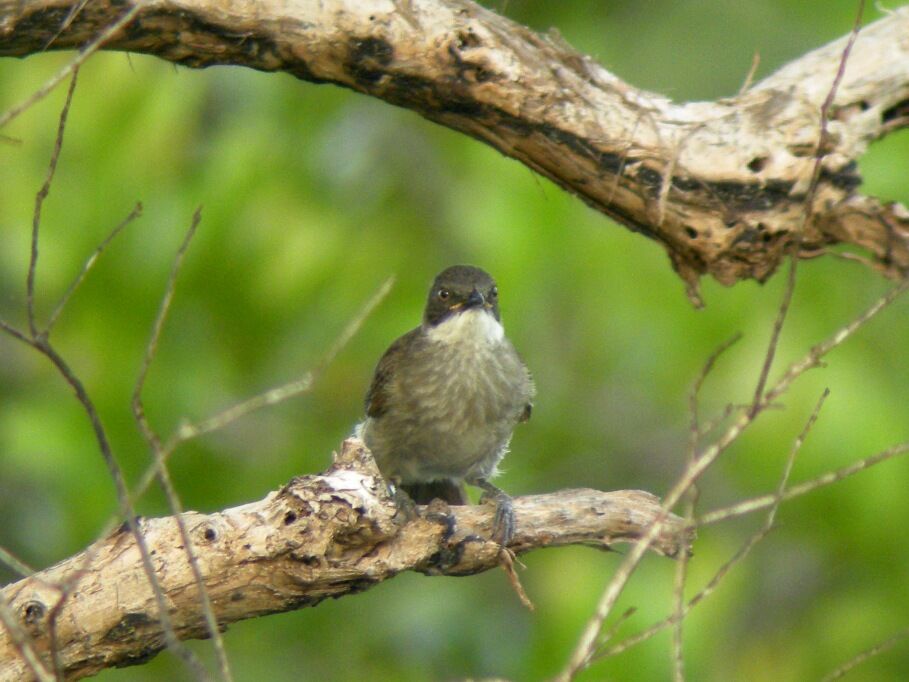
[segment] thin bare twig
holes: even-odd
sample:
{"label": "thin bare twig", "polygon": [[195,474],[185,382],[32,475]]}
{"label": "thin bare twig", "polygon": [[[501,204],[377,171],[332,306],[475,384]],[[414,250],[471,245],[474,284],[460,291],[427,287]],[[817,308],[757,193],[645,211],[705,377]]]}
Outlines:
{"label": "thin bare twig", "polygon": [[[679,557],[674,576],[673,589],[673,612],[675,617],[671,643],[671,660],[674,682],[684,682],[684,644],[683,627],[685,607],[684,594],[688,576],[689,554],[684,551]],[[690,489],[686,500],[684,517],[687,524],[691,525],[699,496],[699,488],[695,485]]]}
{"label": "thin bare twig", "polygon": [[848,672],[869,659],[887,651],[903,640],[909,637],[909,627],[896,633],[887,639],[871,647],[848,661],[824,677],[821,682],[830,682],[842,678]]}
{"label": "thin bare twig", "polygon": [[[807,222],[820,178],[821,162],[826,150],[827,117],[838,86],[845,72],[846,63],[860,28],[864,2],[860,0],[856,21],[846,46],[843,51],[835,78],[821,109],[821,126],[812,179],[806,199],[802,226],[796,238],[796,248],[793,250],[786,290],[777,316],[751,408],[737,419],[717,441],[689,466],[664,499],[663,509],[666,513],[675,506],[684,494],[732,443],[736,441],[762,410],[775,401],[796,375],[786,374],[768,393],[764,391],[786,314],[794,292],[797,252],[804,226]],[[589,664],[604,623],[628,581],[664,523],[665,515],[654,520],[651,528],[634,546],[608,583],[568,662],[557,678],[558,682],[570,682],[578,672]],[[805,365],[803,371],[816,365],[818,357]]]}
{"label": "thin bare twig", "polygon": [[41,215],[43,204],[49,193],[62,149],[63,139],[67,120],[78,77],[78,67],[73,70],[72,77],[65,101],[60,113],[55,141],[46,176],[44,182],[36,195],[31,234],[31,245],[26,287],[26,301],[28,326],[33,339],[39,336],[35,317],[34,298],[35,279],[39,253],[38,247],[39,239]]}
{"label": "thin bare twig", "polygon": [[54,35],[48,40],[44,47],[47,51],[53,44],[71,24],[88,3],[89,0],[81,0],[71,8],[66,18]]}
{"label": "thin bare twig", "polygon": [[0,563],[3,563],[16,573],[23,577],[31,575],[35,570],[19,559],[10,552],[1,546],[0,547]]}
{"label": "thin bare twig", "polygon": [[206,678],[203,666],[198,659],[176,636],[161,586],[151,560],[151,556],[138,522],[133,502],[126,485],[122,470],[114,455],[107,435],[94,404],[81,381],[63,359],[50,344],[46,338],[34,339],[34,347],[47,357],[55,366],[73,390],[89,418],[100,452],[114,483],[120,512],[136,541],[141,557],[143,566],[154,594],[159,611],[158,616],[163,628],[168,647],[190,667],[200,679]]}
{"label": "thin bare twig", "polygon": [[507,548],[503,547],[500,551],[499,558],[500,564],[506,575],[512,588],[518,597],[524,607],[530,611],[534,611],[535,607],[526,592],[515,569],[515,555]]}
{"label": "thin bare twig", "polygon": [[190,226],[175,256],[159,311],[154,323],[153,329],[132,397],[133,414],[152,452],[156,474],[177,524],[180,536],[193,577],[199,591],[199,599],[208,632],[212,640],[222,678],[228,682],[232,682],[232,674],[220,630],[204,580],[195,547],[183,516],[183,506],[170,477],[164,459],[161,440],[148,422],[141,396],[150,363],[156,351],[162,330],[175,292],[176,282],[183,260],[201,219],[201,206],[193,214]]}
{"label": "thin bare twig", "polygon": [[[690,434],[695,445],[702,431],[699,425],[699,414],[698,399],[704,383],[718,360],[724,353],[742,338],[741,332],[737,332],[713,351],[705,363],[695,381],[689,394]],[[694,453],[691,449],[688,454],[693,457]]]}
{"label": "thin bare twig", "polygon": [[96,248],[83,265],[81,270],[71,283],[50,316],[43,334],[49,336],[60,315],[72,296],[84,280],[104,250],[117,235],[128,225],[140,216],[143,208],[141,203],[137,202],[133,209],[107,236]]}
{"label": "thin bare twig", "polygon": [[741,95],[745,93],[751,86],[755,75],[759,67],[761,59],[759,52],[755,51],[753,54],[751,64],[738,94]]}
{"label": "thin bare twig", "polygon": [[846,45],[843,50],[833,82],[820,108],[820,131],[814,157],[812,173],[803,208],[800,224],[792,244],[786,285],[784,293],[772,331],[768,348],[756,388],[751,408],[752,414],[757,410],[773,363],[782,330],[794,294],[799,255],[805,228],[810,218],[821,175],[823,158],[827,155],[829,112],[845,73],[846,65],[860,30],[864,8],[864,0],[859,0],[856,17]]}
{"label": "thin bare twig", "polygon": [[732,568],[746,558],[755,546],[769,534],[773,527],[779,506],[785,498],[784,493],[796,456],[817,419],[824,402],[829,394],[829,390],[825,389],[800,434],[794,442],[786,461],[776,493],[772,497],[771,509],[761,527],[738,549],[736,553],[719,568],[704,588],[665,619],[609,648],[598,653],[592,660],[597,660],[618,654],[650,638],[669,626],[678,626],[695,606],[712,594]]}
{"label": "thin bare twig", "polygon": [[890,289],[887,293],[870,306],[867,310],[826,340],[816,345],[799,361],[792,364],[773,388],[768,391],[765,396],[765,402],[769,405],[775,403],[780,396],[786,391],[794,380],[807,370],[818,366],[822,357],[841,344],[879,313],[891,304],[909,288],[909,279],[906,279]]}
{"label": "thin bare twig", "polygon": [[[165,462],[177,447],[188,441],[220,429],[248,414],[264,407],[276,404],[309,391],[322,371],[357,331],[365,320],[389,292],[394,282],[393,277],[386,280],[379,289],[367,302],[355,318],[351,320],[314,369],[306,372],[299,378],[268,390],[227,408],[199,422],[183,421],[162,446]],[[148,488],[155,476],[154,466],[145,471],[135,489],[134,495],[136,499],[140,498]]]}
{"label": "thin bare twig", "polygon": [[[26,308],[30,336],[0,320],[0,327],[10,335],[27,344],[48,358],[74,392],[90,421],[100,452],[115,486],[120,514],[135,537],[145,572],[154,593],[167,645],[202,678],[204,670],[195,655],[176,638],[162,590],[153,567],[147,545],[139,527],[134,507],[121,468],[114,455],[99,414],[84,385],[69,365],[50,343],[47,331],[39,331],[34,308],[35,276],[39,257],[38,242],[43,202],[49,193],[61,152],[66,123],[75,87],[77,70],[80,62],[76,60],[69,65],[73,77],[59,119],[58,129],[46,179],[36,195],[35,208],[33,217],[29,266],[26,287]],[[59,613],[59,607],[51,612],[50,626],[52,637],[54,628],[53,613]],[[64,592],[64,600],[70,592]]]}
{"label": "thin bare twig", "polygon": [[0,329],[12,337],[30,346],[33,346],[33,342],[27,335],[16,328],[12,325],[0,318]]}
{"label": "thin bare twig", "polygon": [[[594,615],[588,623],[583,636],[566,667],[557,679],[561,681],[569,680],[589,662],[598,633],[625,583],[664,523],[663,517],[657,517],[650,529],[634,546],[616,572],[601,598]],[[839,330],[825,341],[813,347],[801,360],[794,362],[772,388],[764,393],[760,413],[775,402],[788,388],[794,380],[806,371],[818,365],[822,357],[849,338],[856,331],[884,309],[909,287],[909,279],[893,288],[885,295],[849,324]],[[736,441],[754,420],[749,410],[742,413],[729,427],[724,434],[689,466],[664,499],[662,508],[666,512],[677,504],[681,497],[731,444]],[[773,495],[770,500],[765,507],[773,504]],[[860,462],[857,469],[866,468]],[[790,498],[787,492],[783,500]]]}
{"label": "thin bare twig", "polygon": [[[840,481],[878,464],[909,452],[909,441],[893,446],[866,458],[791,487],[784,492],[782,501],[787,501]],[[773,504],[774,496],[769,494],[747,500],[728,507],[715,510],[707,513],[696,519],[697,527],[713,524],[733,518],[743,516],[764,509]]]}
{"label": "thin bare twig", "polygon": [[751,405],[746,406],[736,405],[731,403],[727,403],[720,412],[701,425],[700,439],[711,433],[722,424],[737,410],[747,410]]}
{"label": "thin bare twig", "polygon": [[169,276],[159,310],[154,322],[152,331],[137,379],[132,401],[134,412],[138,409],[141,418],[139,422],[140,426],[147,425],[141,401],[141,396],[150,366],[156,354],[159,341],[172,301],[175,292],[176,280],[189,245],[196,231],[201,219],[201,207],[198,207],[192,217],[190,226],[174,258]]}
{"label": "thin bare twig", "polygon": [[[737,333],[714,350],[708,358],[689,392],[689,439],[686,457],[686,465],[690,466],[696,457],[702,434],[699,417],[699,396],[705,382],[720,356],[741,338],[741,333]],[[686,551],[679,556],[674,578],[673,592],[674,608],[677,616],[673,633],[671,649],[672,653],[673,677],[676,682],[684,682],[683,634],[682,630],[683,620],[682,614],[684,607],[684,591],[687,580],[689,555]],[[688,492],[685,504],[684,517],[687,524],[692,525],[700,490],[695,484]]]}

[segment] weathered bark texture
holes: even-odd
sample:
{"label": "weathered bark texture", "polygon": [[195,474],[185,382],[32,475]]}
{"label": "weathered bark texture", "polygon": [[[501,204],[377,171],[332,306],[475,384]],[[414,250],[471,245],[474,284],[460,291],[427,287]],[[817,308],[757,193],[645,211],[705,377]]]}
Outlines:
{"label": "weathered bark texture", "polygon": [[[212,514],[184,513],[217,620],[222,627],[238,620],[315,605],[326,598],[356,593],[409,570],[432,575],[471,575],[500,565],[500,547],[489,540],[493,513],[492,505],[401,508],[387,489],[370,454],[357,439],[346,440],[332,467],[322,475],[300,477],[260,501]],[[50,666],[50,614],[55,611],[56,648],[68,679],[78,679],[108,667],[142,663],[165,647],[155,602],[132,535],[122,529],[55,566],[4,588],[0,594],[32,641],[33,650]],[[518,554],[540,547],[580,544],[603,548],[640,537],[656,519],[666,518],[653,550],[671,557],[688,550],[693,535],[678,516],[663,517],[658,499],[641,491],[600,492],[581,489],[514,499],[516,533],[508,548]],[[141,519],[142,528],[179,638],[197,638],[207,636],[199,596],[175,520],[171,518]],[[0,627],[0,681],[29,680],[29,670],[8,631]],[[60,607],[61,586],[72,582],[78,576],[76,586]]]}
{"label": "weathered bark texture", "polygon": [[[820,184],[807,214],[804,202],[821,136],[820,111],[838,69],[846,37],[810,53],[735,96],[713,102],[680,103],[631,87],[553,35],[539,35],[467,0],[261,0],[157,0],[143,4],[134,21],[107,42],[104,48],[147,53],[191,67],[233,63],[267,71],[285,71],[307,81],[335,83],[380,98],[479,139],[534,169],[617,221],[662,243],[696,301],[698,277],[707,272],[726,285],[744,278],[767,279],[802,232],[801,257],[821,255],[829,245],[845,244],[867,255],[869,264],[893,277],[909,273],[909,210],[856,192],[861,181],[856,164],[869,143],[909,124],[909,10],[902,8],[861,31],[829,113]],[[25,56],[42,50],[82,47],[135,3],[127,1],[9,0],[0,3],[0,55]]]}

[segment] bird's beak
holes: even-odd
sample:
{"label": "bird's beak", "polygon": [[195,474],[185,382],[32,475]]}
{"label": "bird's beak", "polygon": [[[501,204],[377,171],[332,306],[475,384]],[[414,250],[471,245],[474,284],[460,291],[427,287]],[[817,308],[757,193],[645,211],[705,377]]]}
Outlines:
{"label": "bird's beak", "polygon": [[474,307],[479,307],[484,305],[485,301],[483,296],[475,287],[467,299],[464,304],[464,308],[467,309]]}

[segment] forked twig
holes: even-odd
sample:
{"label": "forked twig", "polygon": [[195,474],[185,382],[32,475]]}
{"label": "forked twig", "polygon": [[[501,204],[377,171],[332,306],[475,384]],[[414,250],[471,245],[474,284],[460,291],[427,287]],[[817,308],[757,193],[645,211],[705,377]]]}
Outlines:
{"label": "forked twig", "polygon": [[134,416],[153,455],[155,472],[177,525],[179,533],[194,580],[199,591],[199,599],[208,632],[213,644],[222,678],[228,682],[232,682],[232,674],[220,630],[204,580],[193,541],[182,515],[184,510],[182,504],[170,477],[164,458],[160,439],[148,421],[141,396],[149,366],[157,348],[164,322],[167,316],[175,291],[177,277],[190,243],[201,220],[201,206],[193,214],[190,226],[175,256],[159,311],[154,322],[153,329],[132,397],[131,403]]}
{"label": "forked twig", "polygon": [[[635,635],[596,654],[591,660],[596,660],[619,654],[636,645],[649,639],[667,627],[679,624],[695,606],[712,594],[732,568],[746,558],[754,547],[769,534],[773,527],[779,506],[785,498],[784,493],[796,456],[817,419],[824,402],[829,394],[829,390],[825,389],[800,434],[794,442],[786,461],[776,493],[772,497],[771,508],[761,527],[751,535],[735,554],[720,567],[706,585],[686,603],[676,609],[670,616]],[[677,664],[676,670],[680,671],[681,667]]]}
{"label": "forked twig", "polygon": [[[647,532],[634,546],[618,569],[601,597],[594,615],[588,623],[584,633],[567,666],[557,679],[561,681],[570,680],[577,672],[588,664],[595,646],[598,632],[628,579],[664,522],[659,516]],[[825,341],[812,348],[801,360],[794,362],[773,387],[765,392],[758,414],[774,403],[788,388],[794,380],[806,371],[818,365],[822,357],[838,346],[895,300],[909,285],[908,279],[895,287],[852,322],[839,330]],[[734,421],[716,442],[705,451],[689,466],[664,499],[662,508],[666,512],[677,504],[685,493],[729,446],[736,441],[754,420],[748,409]],[[867,468],[863,463],[858,463],[858,469]],[[773,495],[770,500],[765,507],[773,504]],[[788,493],[783,495],[784,501],[790,497]]]}
{"label": "forked twig", "polygon": [[[702,433],[699,416],[699,396],[705,382],[720,356],[742,337],[740,331],[716,348],[704,364],[689,393],[689,438],[685,464],[689,467],[696,457]],[[682,630],[685,586],[687,581],[689,556],[686,551],[679,555],[674,577],[673,594],[674,608],[678,616],[675,622],[671,646],[672,650],[671,660],[673,667],[673,677],[676,682],[684,682],[683,634]],[[695,484],[688,492],[685,504],[684,517],[687,523],[691,526],[700,491]]]}
{"label": "forked twig", "polygon": [[[29,333],[22,332],[0,319],[0,329],[47,357],[74,392],[78,401],[88,417],[99,449],[115,487],[120,515],[126,522],[137,543],[145,573],[156,599],[167,645],[200,676],[204,676],[204,670],[195,655],[176,638],[169,615],[165,599],[151,561],[149,550],[141,532],[121,467],[116,459],[98,412],[83,383],[49,341],[48,330],[38,330],[34,304],[35,278],[39,256],[38,244],[43,203],[49,193],[61,152],[66,123],[76,83],[75,73],[80,63],[77,59],[70,63],[68,73],[74,74],[65,103],[60,114],[57,133],[45,181],[37,193],[32,223],[30,256],[26,287],[26,309]],[[53,642],[55,625],[54,614],[59,612],[60,603],[51,611],[49,625]],[[63,591],[63,600],[69,596],[70,591]],[[59,666],[54,652],[56,668]]]}
{"label": "forked twig", "polygon": [[786,286],[771,333],[771,337],[754,396],[751,409],[753,413],[757,410],[773,363],[783,326],[794,295],[799,251],[801,247],[805,229],[812,213],[812,209],[821,177],[822,162],[827,153],[829,116],[831,107],[844,76],[847,62],[860,30],[864,8],[864,0],[859,0],[856,17],[846,45],[843,50],[833,82],[820,108],[820,131],[815,151],[811,177],[803,207],[801,219],[792,244]]}
{"label": "forked twig", "polygon": [[[802,225],[797,235],[792,253],[786,288],[773,329],[751,408],[739,417],[716,442],[686,468],[681,477],[666,496],[662,508],[666,513],[675,506],[700,477],[732,443],[736,441],[758,415],[778,398],[794,377],[787,373],[770,391],[764,392],[782,328],[794,292],[797,254],[804,227],[807,223],[819,182],[822,160],[826,153],[827,122],[829,110],[844,74],[847,61],[860,29],[864,2],[860,0],[856,21],[847,44],[842,53],[834,80],[820,111],[820,132],[811,181],[806,197]],[[568,662],[556,679],[560,682],[569,682],[582,669],[589,665],[604,623],[628,581],[664,523],[665,515],[656,518],[650,529],[631,550],[607,585]],[[816,365],[816,361],[808,363],[802,371]]]}
{"label": "forked twig", "polygon": [[98,412],[80,379],[50,344],[46,338],[40,337],[33,341],[33,347],[50,359],[57,369],[74,391],[89,418],[99,449],[115,487],[120,514],[125,521],[136,542],[145,572],[155,596],[156,603],[159,610],[158,617],[162,624],[168,647],[182,659],[201,678],[205,677],[202,665],[196,656],[176,637],[163,592],[152,562],[150,553],[139,525],[133,502],[126,484],[122,469],[116,459]]}
{"label": "forked twig", "polygon": [[[356,317],[351,320],[314,369],[305,372],[300,378],[270,389],[231,406],[207,418],[197,422],[183,421],[162,446],[162,456],[166,462],[176,448],[188,441],[223,428],[244,416],[261,408],[279,403],[307,392],[311,389],[319,375],[342,348],[358,330],[364,321],[389,292],[394,282],[393,277],[386,280],[373,296],[368,300]],[[137,500],[145,493],[155,476],[155,466],[147,468],[133,492]]]}
{"label": "forked twig", "polygon": [[180,517],[182,507],[167,470],[166,460],[178,446],[187,440],[223,427],[256,409],[277,403],[310,389],[317,373],[323,370],[356,332],[366,318],[391,289],[393,278],[389,278],[370,299],[361,311],[345,328],[329,349],[315,370],[308,372],[303,378],[272,389],[225,410],[198,424],[183,423],[164,445],[147,420],[141,396],[150,367],[155,355],[175,291],[176,281],[186,251],[199,223],[200,211],[196,210],[189,230],[176,256],[137,380],[132,402],[134,415],[154,455],[154,465],[145,472],[135,491],[136,499],[144,493],[153,477],[157,476],[165,492],[174,515],[178,519],[179,531],[195,581],[199,588],[201,601],[208,629],[216,649],[221,674],[228,681],[232,676],[217,621],[208,595],[204,587],[204,581],[189,531]]}

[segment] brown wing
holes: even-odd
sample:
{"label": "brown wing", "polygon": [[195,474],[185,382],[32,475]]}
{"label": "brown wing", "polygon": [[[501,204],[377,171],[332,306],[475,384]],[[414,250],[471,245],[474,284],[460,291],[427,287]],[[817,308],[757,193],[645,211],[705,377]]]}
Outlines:
{"label": "brown wing", "polygon": [[394,341],[378,362],[371,385],[366,395],[365,402],[366,413],[368,417],[374,418],[382,416],[387,411],[388,387],[399,361],[400,356],[413,342],[421,328],[416,328]]}

